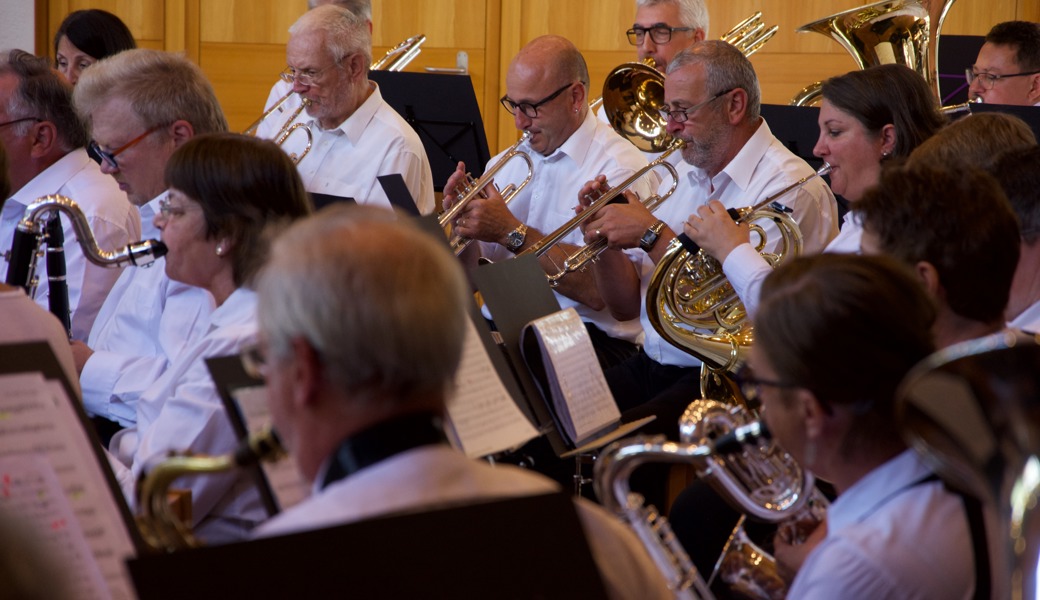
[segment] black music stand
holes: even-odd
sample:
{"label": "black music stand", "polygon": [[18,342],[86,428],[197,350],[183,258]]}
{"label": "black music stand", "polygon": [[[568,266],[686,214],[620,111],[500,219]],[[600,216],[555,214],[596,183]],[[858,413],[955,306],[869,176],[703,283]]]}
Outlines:
{"label": "black music stand", "polygon": [[189,598],[223,600],[230,598],[356,597],[361,598],[545,599],[606,598],[605,590],[571,499],[560,493],[379,518],[335,527],[223,546],[206,547],[162,555],[143,556],[127,562],[140,598],[156,600]]}
{"label": "black music stand", "polygon": [[370,71],[369,78],[379,84],[382,97],[415,129],[423,143],[430,163],[436,192],[443,191],[443,185],[454,171],[459,161],[465,162],[468,171],[475,174],[482,173],[490,157],[486,136],[471,78],[467,75],[377,71]]}

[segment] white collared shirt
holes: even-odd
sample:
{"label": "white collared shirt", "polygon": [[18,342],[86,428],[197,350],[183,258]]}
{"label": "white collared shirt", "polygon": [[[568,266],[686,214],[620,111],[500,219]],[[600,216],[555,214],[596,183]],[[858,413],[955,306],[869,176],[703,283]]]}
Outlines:
{"label": "white collared shirt", "polygon": [[1007,324],[1009,328],[1019,329],[1034,334],[1040,334],[1040,300],[1031,305]]}
{"label": "white collared shirt", "polygon": [[[141,225],[137,213],[113,178],[101,172],[98,164],[91,160],[83,148],[70,152],[32,179],[4,203],[0,215],[0,246],[5,252],[11,248],[16,227],[28,206],[43,196],[60,194],[74,201],[82,213],[101,251],[114,251],[140,239]],[[121,269],[101,267],[88,261],[70,220],[62,212],[62,220],[69,302],[73,339],[86,340],[99,310],[119,276]],[[43,307],[49,308],[49,288],[45,259],[37,262],[38,285],[34,300]],[[6,278],[8,263],[5,259],[0,276]]]}
{"label": "white collared shirt", "polygon": [[[206,290],[170,280],[165,274],[165,260],[160,258],[147,267],[129,267],[124,269],[99,313],[86,344],[95,352],[87,361],[80,376],[84,404],[88,413],[119,422],[123,426],[134,425],[137,417],[136,404],[143,391],[157,380],[186,346],[205,333],[214,304],[212,296]],[[144,239],[158,239],[161,232],[153,225],[159,202],[166,196],[165,191],[139,209],[144,229]]]}
{"label": "white collared shirt", "polygon": [[[585,183],[600,174],[605,174],[612,186],[622,182],[647,164],[641,153],[630,143],[589,113],[578,128],[562,145],[547,157],[533,151],[526,142],[519,147],[528,154],[534,164],[532,181],[508,204],[509,211],[522,222],[548,235],[574,217],[578,192]],[[556,297],[562,309],[573,307],[584,321],[593,323],[611,337],[637,342],[641,339],[641,327],[635,319],[621,323],[611,316],[608,309],[596,311],[557,292]],[[522,160],[513,159],[496,174],[495,181],[501,188],[510,183],[519,184],[527,174],[527,166]],[[513,254],[499,244],[481,242],[482,254],[495,261],[511,258]],[[657,177],[655,173],[639,180],[631,189],[645,199],[657,186]],[[582,246],[585,242],[579,228],[562,239],[564,243]],[[639,251],[626,252],[635,261],[641,260],[638,256]],[[490,166],[500,159],[501,153],[490,161]]]}
{"label": "white collared shirt", "polygon": [[[316,121],[302,112],[295,122],[306,124],[313,138],[312,148],[296,166],[308,192],[354,198],[358,204],[392,207],[378,180],[378,175],[401,174],[421,214],[431,214],[435,208],[434,191],[431,168],[421,141],[413,129],[382,97],[378,85],[369,81],[372,91],[368,98],[342,123],[334,129],[323,130]],[[301,154],[306,144],[306,135],[296,132],[282,146],[286,152]]]}
{"label": "white collared shirt", "polygon": [[[813,172],[806,162],[792,153],[774,136],[763,119],[760,126],[733,159],[711,179],[705,172],[684,162],[678,168],[681,178],[677,192],[654,213],[677,234],[682,233],[685,221],[700,207],[715,198],[728,208],[740,208],[752,206]],[[837,234],[837,205],[829,187],[819,178],[777,199],[779,203],[792,209],[792,216],[798,224],[803,237],[803,253],[820,252]],[[652,328],[644,301],[641,307],[641,321],[645,334],[644,349],[649,357],[660,364],[694,367],[701,365],[700,361],[665,340]],[[743,251],[750,252],[752,264],[765,266],[763,277],[772,269],[749,244],[744,244],[733,251],[723,265],[723,269],[737,293],[747,305],[746,290],[751,280],[741,279],[738,273],[731,272],[733,265]],[[651,259],[643,254],[642,297],[645,301],[649,279],[656,267]],[[778,239],[777,228],[771,223],[764,227],[772,246]]]}

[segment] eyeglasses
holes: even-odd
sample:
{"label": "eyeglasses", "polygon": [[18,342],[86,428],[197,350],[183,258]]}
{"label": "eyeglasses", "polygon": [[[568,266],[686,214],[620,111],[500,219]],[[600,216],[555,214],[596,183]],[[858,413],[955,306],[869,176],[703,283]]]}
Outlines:
{"label": "eyeglasses", "polygon": [[163,218],[168,219],[172,216],[181,216],[185,214],[189,207],[195,206],[202,207],[194,202],[182,205],[178,205],[172,204],[168,196],[166,196],[159,200],[159,211]]}
{"label": "eyeglasses", "polygon": [[746,401],[751,406],[761,406],[761,391],[764,386],[786,389],[800,387],[798,384],[787,382],[769,380],[757,378],[749,365],[745,364],[735,373],[733,377]]}
{"label": "eyeglasses", "polygon": [[336,61],[331,65],[322,69],[318,70],[309,69],[301,71],[297,71],[294,67],[288,66],[279,74],[280,78],[284,81],[291,84],[297,82],[302,85],[309,86],[314,85],[321,75],[333,68],[338,67],[342,59]]}
{"label": "eyeglasses", "polygon": [[30,120],[37,122],[43,121],[43,119],[36,117],[24,117],[0,123],[0,127],[6,126]]}
{"label": "eyeglasses", "polygon": [[976,73],[971,67],[965,70],[966,80],[970,86],[977,78],[984,90],[991,90],[999,80],[1016,77],[1040,74],[1040,70],[1035,71],[1001,75],[986,73]]}
{"label": "eyeglasses", "polygon": [[267,366],[266,357],[259,344],[252,344],[243,348],[240,354],[240,360],[246,373],[252,377],[258,379],[265,379],[267,371]]}
{"label": "eyeglasses", "polygon": [[527,117],[533,119],[538,116],[538,108],[543,105],[551,101],[557,97],[570,87],[574,83],[568,83],[540,101],[532,103],[516,103],[507,96],[503,96],[500,100],[501,104],[512,114],[516,114],[517,108]]}
{"label": "eyeglasses", "polygon": [[89,146],[91,150],[99,156],[113,168],[120,168],[115,158],[117,156],[140,142],[152,133],[166,126],[166,124],[160,124],[152,127],[120,147],[112,151],[104,151],[95,141],[91,140]]}
{"label": "eyeglasses", "polygon": [[675,109],[665,108],[659,110],[663,118],[669,118],[674,122],[680,124],[685,122],[694,114],[703,107],[733,91],[738,88],[731,88],[731,89],[721,92],[702,102],[691,107],[683,109]]}
{"label": "eyeglasses", "polygon": [[670,41],[674,32],[685,31],[694,31],[694,28],[688,27],[671,27],[661,24],[647,28],[635,26],[625,32],[631,45],[641,45],[644,41],[646,33],[649,33],[653,42],[657,44],[664,44]]}

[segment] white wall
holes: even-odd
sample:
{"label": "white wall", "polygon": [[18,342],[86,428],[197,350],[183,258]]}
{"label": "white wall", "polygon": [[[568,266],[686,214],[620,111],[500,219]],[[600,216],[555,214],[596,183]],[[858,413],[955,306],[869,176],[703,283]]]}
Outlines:
{"label": "white wall", "polygon": [[0,0],[0,24],[0,49],[18,48],[31,52],[35,51],[34,22],[34,0]]}

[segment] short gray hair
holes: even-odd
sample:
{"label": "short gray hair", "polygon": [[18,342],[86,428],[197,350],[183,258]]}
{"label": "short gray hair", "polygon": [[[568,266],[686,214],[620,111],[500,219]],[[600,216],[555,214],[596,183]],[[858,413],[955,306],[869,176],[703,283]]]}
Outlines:
{"label": "short gray hair", "polygon": [[704,0],[636,0],[637,7],[641,7],[645,6],[649,7],[664,4],[670,4],[675,5],[678,9],[681,25],[687,27],[703,30],[705,37],[707,37],[709,29],[709,14],[706,6]]}
{"label": "short gray hair", "polygon": [[[6,108],[10,119],[33,117],[54,123],[62,150],[66,152],[86,146],[89,140],[87,132],[72,106],[72,86],[51,67],[49,60],[28,53],[22,50],[13,49],[0,59],[0,74],[10,74],[18,79],[17,91],[7,100]],[[11,125],[18,136],[27,134],[32,124],[29,120]]]}
{"label": "short gray hair", "polygon": [[366,19],[338,5],[331,4],[317,7],[303,14],[289,29],[290,36],[315,32],[323,34],[325,46],[335,61],[339,61],[352,53],[361,53],[365,59],[364,64],[366,68],[372,63],[371,34]]}
{"label": "short gray hair", "polygon": [[320,357],[327,382],[357,401],[397,399],[402,404],[428,402],[430,395],[442,395],[449,389],[461,359],[467,304],[472,301],[460,266],[444,244],[402,217],[399,221],[391,211],[371,207],[334,205],[289,227],[274,243],[268,264],[262,269],[258,283],[260,328],[267,339],[272,358],[289,356],[294,339],[304,338]]}
{"label": "short gray hair", "polygon": [[125,98],[145,127],[160,126],[183,120],[191,124],[195,135],[228,131],[228,125],[213,88],[200,68],[182,55],[156,50],[139,48],[125,51],[99,61],[84,71],[75,88],[73,98],[76,109],[83,120],[89,124],[95,111],[113,98]]}
{"label": "short gray hair", "polygon": [[727,90],[739,88],[745,91],[748,99],[745,120],[750,121],[760,117],[761,97],[759,82],[753,67],[745,55],[730,44],[719,40],[705,40],[696,43],[690,47],[679,52],[668,65],[667,73],[670,74],[681,68],[696,64],[705,64],[706,85],[710,94],[717,94]]}

